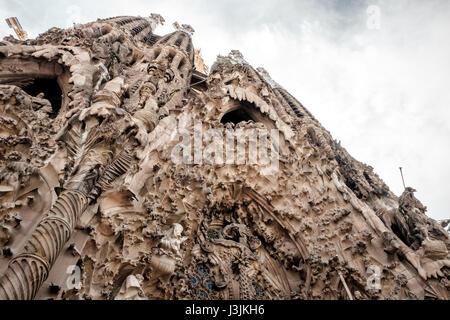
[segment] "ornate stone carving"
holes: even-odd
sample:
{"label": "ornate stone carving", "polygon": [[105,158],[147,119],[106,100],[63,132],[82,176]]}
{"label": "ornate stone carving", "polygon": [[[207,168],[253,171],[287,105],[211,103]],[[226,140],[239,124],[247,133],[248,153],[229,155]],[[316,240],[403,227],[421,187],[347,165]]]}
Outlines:
{"label": "ornate stone carving", "polygon": [[142,276],[138,275],[139,276],[129,275],[123,283],[117,296],[113,299],[118,300],[145,300],[145,296],[142,289],[140,282],[138,278],[142,279],[143,281]]}
{"label": "ornate stone carving", "polygon": [[[194,69],[195,49],[191,38],[193,27],[176,24],[177,31],[163,36],[153,34],[156,24],[165,22],[161,16],[153,14],[150,18],[121,16],[97,21],[65,30],[53,28],[36,38],[17,43],[10,39],[0,44],[0,251],[0,299],[411,299],[449,299],[449,236],[444,227],[426,216],[426,209],[414,196],[414,190],[408,187],[400,197],[395,196],[370,167],[355,160],[299,101],[274,81],[263,68],[254,69],[238,50],[217,59],[208,75]],[[218,165],[204,161],[176,162],[173,153],[180,147],[180,135],[195,137],[199,127],[203,130],[276,130],[279,134],[278,144],[273,139],[266,152],[275,150],[279,156],[276,168],[262,163],[222,163]],[[221,144],[218,140],[191,140],[194,149],[182,156],[195,156],[195,148],[204,150]],[[379,288],[371,282],[377,271],[381,274]],[[78,283],[70,287],[68,277]]]}

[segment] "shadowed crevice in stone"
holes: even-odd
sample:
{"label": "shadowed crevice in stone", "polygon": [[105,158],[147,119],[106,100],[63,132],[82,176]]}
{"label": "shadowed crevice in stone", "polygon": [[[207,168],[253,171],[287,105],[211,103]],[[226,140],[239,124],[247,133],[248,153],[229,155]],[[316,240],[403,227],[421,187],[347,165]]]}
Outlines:
{"label": "shadowed crevice in stone", "polygon": [[60,87],[56,79],[46,79],[38,78],[34,80],[29,84],[21,88],[31,96],[36,96],[43,92],[43,98],[48,100],[51,104],[52,112],[49,114],[50,118],[54,118],[57,116],[62,104],[62,92]]}

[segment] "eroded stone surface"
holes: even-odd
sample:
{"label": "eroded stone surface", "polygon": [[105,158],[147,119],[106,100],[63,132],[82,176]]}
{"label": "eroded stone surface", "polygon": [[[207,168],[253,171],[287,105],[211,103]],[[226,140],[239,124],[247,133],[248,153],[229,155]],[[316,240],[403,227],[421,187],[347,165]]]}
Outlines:
{"label": "eroded stone surface", "polygon": [[[64,30],[53,28],[35,39],[22,42],[6,37],[0,46],[0,299],[424,299],[449,299],[449,235],[442,225],[426,216],[426,209],[414,196],[414,189],[408,187],[398,199],[369,166],[355,160],[336,142],[307,109],[271,78],[265,69],[250,66],[239,51],[232,51],[228,57],[219,57],[208,75],[194,71],[194,48],[191,39],[192,27],[183,24],[177,31],[162,37],[153,34],[154,25],[165,20],[154,14],[151,19],[136,17],[115,17]],[[180,142],[178,132],[194,135],[195,121],[204,129],[276,129],[280,132],[278,168],[272,170],[265,164],[239,164],[175,163],[172,154]],[[237,109],[235,124],[221,120]],[[212,145],[210,141],[200,141],[203,151]]]}

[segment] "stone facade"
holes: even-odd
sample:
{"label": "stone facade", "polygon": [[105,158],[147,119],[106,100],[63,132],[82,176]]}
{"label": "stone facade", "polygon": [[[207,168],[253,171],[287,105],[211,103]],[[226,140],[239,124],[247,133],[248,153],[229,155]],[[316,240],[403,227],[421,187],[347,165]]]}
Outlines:
{"label": "stone facade", "polygon": [[[207,75],[195,69],[195,49],[191,39],[193,27],[176,24],[176,31],[164,36],[153,34],[154,26],[165,21],[158,15],[147,17],[113,17],[64,30],[53,28],[33,40],[21,41],[6,37],[0,44],[0,299],[449,299],[449,235],[441,225],[426,215],[426,209],[414,196],[414,189],[408,187],[398,199],[370,167],[352,158],[301,103],[273,80],[265,70],[250,66],[237,50],[217,60]],[[173,156],[180,146],[180,135],[196,137],[196,125],[203,132],[213,129],[237,132],[270,130],[278,132],[278,143],[267,148],[278,153],[275,170],[266,163],[212,162],[200,159],[177,161]],[[221,145],[219,140],[194,140],[194,152]]]}

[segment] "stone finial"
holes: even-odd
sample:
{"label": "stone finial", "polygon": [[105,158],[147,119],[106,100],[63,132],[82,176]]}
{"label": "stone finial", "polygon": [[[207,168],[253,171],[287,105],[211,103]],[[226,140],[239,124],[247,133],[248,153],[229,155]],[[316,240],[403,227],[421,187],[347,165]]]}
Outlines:
{"label": "stone finial", "polygon": [[177,21],[173,23],[173,27],[178,31],[182,31],[192,36],[195,31],[191,25],[185,24],[180,25]]}
{"label": "stone finial", "polygon": [[151,15],[146,19],[150,22],[152,31],[155,30],[158,25],[164,25],[165,21],[165,19],[159,14],[151,13]]}
{"label": "stone finial", "polygon": [[228,56],[229,58],[237,63],[242,64],[248,64],[248,63],[244,58],[243,54],[238,50],[231,50]]}
{"label": "stone finial", "polygon": [[244,58],[242,53],[238,50],[231,50],[229,54],[227,56],[223,56],[219,55],[217,56],[216,60],[211,68],[211,72],[215,71],[219,65],[225,64],[226,65],[230,65],[230,66],[238,64],[242,65],[244,64],[248,64],[248,63]]}

